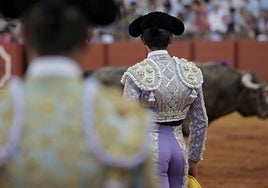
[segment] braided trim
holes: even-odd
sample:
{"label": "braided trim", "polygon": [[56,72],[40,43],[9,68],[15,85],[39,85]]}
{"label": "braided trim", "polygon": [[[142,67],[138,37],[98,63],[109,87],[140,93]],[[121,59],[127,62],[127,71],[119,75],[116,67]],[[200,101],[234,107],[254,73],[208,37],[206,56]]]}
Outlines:
{"label": "braided trim", "polygon": [[15,78],[15,77],[10,80],[9,85],[11,90],[11,94],[14,102],[13,111],[14,115],[12,119],[12,124],[10,130],[10,131],[7,142],[4,146],[2,150],[0,152],[0,166],[8,159],[15,150],[19,142],[24,122],[24,98],[22,85],[22,81],[18,78]]}
{"label": "braided trim", "polygon": [[10,54],[7,53],[5,49],[1,44],[0,47],[0,55],[3,59],[5,64],[5,72],[3,76],[0,80],[0,87],[3,87],[4,85],[8,80],[11,76],[11,58]]}
{"label": "braided trim", "polygon": [[179,76],[183,83],[188,87],[193,89],[195,88],[199,88],[202,86],[203,82],[203,76],[200,68],[197,67],[194,62],[189,62],[185,59],[178,59],[177,57],[173,57],[173,58],[178,66],[179,66],[178,70],[179,72]]}
{"label": "braided trim", "polygon": [[126,72],[124,73],[120,82],[123,84],[124,84],[128,76],[141,90],[147,91],[151,91],[155,90],[160,86],[162,77],[161,72],[159,68],[156,64],[152,59],[146,58],[146,59],[139,63],[133,66],[128,68]]}
{"label": "braided trim", "polygon": [[111,166],[119,168],[131,168],[140,164],[148,157],[149,153],[147,145],[148,145],[148,141],[147,136],[149,129],[150,122],[152,122],[151,117],[148,118],[146,127],[147,129],[144,134],[144,138],[141,150],[136,155],[122,159],[123,158],[116,158],[110,155],[102,146],[97,132],[96,131],[95,127],[93,113],[94,115],[94,108],[93,108],[99,85],[99,84],[94,78],[90,78],[84,81],[84,85],[83,102],[84,100],[83,107],[83,119],[87,142],[89,150],[101,161],[105,164]]}

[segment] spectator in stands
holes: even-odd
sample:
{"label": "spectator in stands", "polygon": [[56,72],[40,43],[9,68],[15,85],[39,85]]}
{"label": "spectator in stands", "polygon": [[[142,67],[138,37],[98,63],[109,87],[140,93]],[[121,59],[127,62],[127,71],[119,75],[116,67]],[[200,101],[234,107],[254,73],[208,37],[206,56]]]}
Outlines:
{"label": "spectator in stands", "polygon": [[243,19],[241,23],[241,34],[244,38],[255,39],[258,35],[259,34],[257,18],[251,13],[253,12],[248,11],[248,10],[244,8],[242,9],[241,10],[241,14]]}
{"label": "spectator in stands", "polygon": [[227,26],[225,22],[224,21],[224,16],[228,16],[227,12],[222,8],[221,8],[219,3],[214,1],[214,2],[211,9],[208,13],[207,17],[210,30],[210,31],[214,32],[225,33],[227,30]]}
{"label": "spectator in stands", "polygon": [[0,43],[6,44],[11,42],[12,41],[12,37],[11,32],[9,27],[8,26],[4,28],[0,33]]}
{"label": "spectator in stands", "polygon": [[194,0],[192,3],[192,9],[194,13],[194,19],[192,24],[192,28],[193,28],[195,33],[194,38],[201,38],[205,35],[206,35],[209,29],[209,24],[207,20],[207,13],[208,13],[206,8],[205,3],[203,0]]}
{"label": "spectator in stands", "polygon": [[265,8],[265,7],[261,7],[263,8],[260,8],[258,21],[258,29],[260,33],[257,37],[258,40],[267,40],[268,32],[268,9]]}

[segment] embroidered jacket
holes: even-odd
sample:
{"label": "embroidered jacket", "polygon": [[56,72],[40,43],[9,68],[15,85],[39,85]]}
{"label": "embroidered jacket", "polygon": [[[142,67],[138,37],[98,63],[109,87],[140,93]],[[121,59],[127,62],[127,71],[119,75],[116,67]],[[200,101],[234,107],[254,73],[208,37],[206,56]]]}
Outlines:
{"label": "embroidered jacket", "polygon": [[121,83],[124,84],[124,96],[132,101],[139,101],[141,105],[152,110],[155,114],[155,122],[171,122],[185,119],[188,113],[191,119],[190,130],[191,130],[189,144],[189,158],[195,161],[198,161],[202,159],[202,154],[205,146],[206,133],[208,122],[203,98],[202,87],[203,79],[201,70],[192,62],[190,62],[184,59],[179,59],[176,57],[170,57],[167,51],[163,50],[160,50],[149,53],[147,58],[141,62],[129,67],[122,77]]}
{"label": "embroidered jacket", "polygon": [[[154,170],[148,151],[146,133],[151,116],[138,105],[132,105],[122,100],[121,91],[103,86],[93,79],[82,81],[81,71],[72,60],[61,57],[43,57],[31,63],[24,82],[18,79],[12,79],[9,84],[0,89],[0,187],[68,187],[72,188],[81,187],[97,188],[102,187],[128,187],[137,180],[145,187],[155,187]],[[146,176],[139,176],[145,172]]]}

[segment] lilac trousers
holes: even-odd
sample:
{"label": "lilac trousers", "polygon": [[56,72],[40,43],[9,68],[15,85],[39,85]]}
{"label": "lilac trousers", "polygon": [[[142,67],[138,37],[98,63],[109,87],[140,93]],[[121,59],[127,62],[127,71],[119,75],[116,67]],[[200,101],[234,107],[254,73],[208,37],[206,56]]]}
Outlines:
{"label": "lilac trousers", "polygon": [[170,126],[161,125],[159,128],[158,147],[159,152],[158,159],[158,171],[160,179],[161,188],[182,188],[184,171],[184,161],[182,152],[180,147],[173,133],[173,128],[174,127]]}

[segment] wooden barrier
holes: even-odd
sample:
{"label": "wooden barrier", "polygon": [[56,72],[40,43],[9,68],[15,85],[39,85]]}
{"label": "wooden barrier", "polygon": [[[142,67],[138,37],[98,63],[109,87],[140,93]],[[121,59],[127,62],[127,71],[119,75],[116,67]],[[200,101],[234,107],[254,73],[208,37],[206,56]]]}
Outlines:
{"label": "wooden barrier", "polygon": [[226,40],[226,41],[217,42],[203,41],[194,41],[193,46],[193,53],[192,51],[193,56],[192,59],[197,62],[219,61],[227,61],[232,67],[236,67],[236,61],[235,63],[236,57],[236,53],[237,53],[236,49],[236,45],[235,41],[230,40]]}
{"label": "wooden barrier", "polygon": [[105,66],[106,56],[106,48],[105,44],[99,43],[95,43],[93,44],[89,44],[85,55],[82,61],[82,65],[81,65],[83,70],[95,70],[100,68],[104,66]]}
{"label": "wooden barrier", "polygon": [[238,41],[238,45],[237,48],[239,53],[236,55],[238,55],[237,59],[238,65],[238,69],[244,70],[247,71],[252,71],[258,74],[262,80],[268,83],[268,42],[261,42],[249,40],[244,40],[246,41]]}
{"label": "wooden barrier", "polygon": [[[267,51],[268,47],[268,42],[261,42],[250,40],[245,40],[235,41],[227,40],[229,41],[213,42],[191,41],[174,41],[169,47],[169,53],[173,56],[183,57],[189,60],[192,60],[196,62],[219,61],[227,61],[234,67],[241,70],[256,72],[262,80],[268,83],[268,55]],[[146,49],[141,41],[135,42],[123,42],[117,42],[110,44],[106,44],[98,43],[90,44],[82,61],[82,70],[95,70],[104,66],[122,66],[124,65],[129,66],[144,59],[147,55]],[[20,44],[14,43],[7,44],[2,44],[7,52],[12,56],[12,74],[14,75],[23,76],[26,65],[23,52],[23,48]],[[0,76],[3,75],[4,68],[3,59],[0,58]]]}
{"label": "wooden barrier", "polygon": [[190,41],[185,40],[181,41],[175,41],[169,46],[168,50],[171,56],[176,56],[180,58],[184,58],[190,60],[192,60],[192,42]]}
{"label": "wooden barrier", "polygon": [[124,65],[125,66],[129,66],[134,64],[138,62],[143,60],[147,55],[146,49],[142,42],[114,42],[116,43],[108,44],[107,55],[107,61],[105,65],[108,66],[120,66]]}
{"label": "wooden barrier", "polygon": [[[21,45],[16,43],[9,43],[5,44],[0,44],[11,58],[11,71],[12,75],[23,76],[25,67],[24,60],[24,58],[23,49]],[[1,77],[4,75],[5,69],[4,61],[2,57],[0,59],[0,75]]]}

